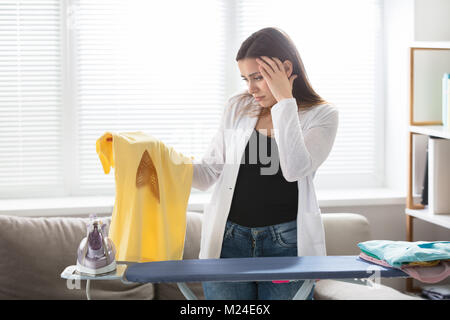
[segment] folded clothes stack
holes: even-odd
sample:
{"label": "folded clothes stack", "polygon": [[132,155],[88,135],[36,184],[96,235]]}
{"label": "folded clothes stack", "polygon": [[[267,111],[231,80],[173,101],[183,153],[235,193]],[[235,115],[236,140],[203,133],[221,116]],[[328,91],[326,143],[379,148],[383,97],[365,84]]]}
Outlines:
{"label": "folded clothes stack", "polygon": [[413,278],[426,283],[436,283],[442,281],[450,275],[450,241],[445,241],[427,242],[421,241],[415,242],[380,240],[372,240],[359,243],[358,246],[361,249],[360,258],[381,265],[400,269]]}

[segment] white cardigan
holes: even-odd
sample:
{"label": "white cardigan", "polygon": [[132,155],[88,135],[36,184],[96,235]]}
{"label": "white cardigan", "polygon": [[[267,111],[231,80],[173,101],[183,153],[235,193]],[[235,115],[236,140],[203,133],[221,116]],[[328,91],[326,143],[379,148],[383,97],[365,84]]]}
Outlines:
{"label": "white cardigan", "polygon": [[[280,101],[271,108],[274,136],[279,152],[280,166],[284,177],[288,182],[298,181],[297,243],[298,256],[326,255],[325,238],[321,214],[314,188],[313,179],[316,171],[329,155],[335,139],[338,125],[338,111],[336,107],[328,104],[321,105],[305,110],[298,111],[296,100],[293,98]],[[224,231],[232,200],[233,194],[242,156],[248,141],[255,127],[257,121],[257,117],[241,116],[235,117],[235,112],[253,100],[246,99],[238,104],[235,95],[229,101],[223,112],[219,128],[217,132],[200,162],[193,160],[193,174],[192,187],[204,191],[216,183],[210,203],[205,205],[203,217],[200,252],[199,259],[219,258],[220,256]]]}

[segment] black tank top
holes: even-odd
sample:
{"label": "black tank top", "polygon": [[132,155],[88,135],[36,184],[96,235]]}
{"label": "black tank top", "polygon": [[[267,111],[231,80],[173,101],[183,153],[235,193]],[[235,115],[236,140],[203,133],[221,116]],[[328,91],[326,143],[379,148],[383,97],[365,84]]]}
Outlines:
{"label": "black tank top", "polygon": [[278,149],[274,138],[269,137],[260,133],[254,129],[242,157],[234,192],[228,219],[233,222],[246,227],[260,227],[278,224],[297,219],[298,197],[298,186],[297,181],[289,182],[283,177],[279,160]]}

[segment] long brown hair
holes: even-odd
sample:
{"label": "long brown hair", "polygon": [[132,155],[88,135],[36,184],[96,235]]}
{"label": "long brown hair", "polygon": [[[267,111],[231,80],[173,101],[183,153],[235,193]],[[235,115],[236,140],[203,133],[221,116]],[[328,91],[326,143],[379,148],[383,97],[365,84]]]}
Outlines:
{"label": "long brown hair", "polygon": [[[301,58],[296,47],[290,37],[283,31],[277,28],[269,27],[260,30],[249,36],[241,45],[236,57],[236,61],[247,58],[256,58],[261,56],[276,57],[282,61],[288,60],[292,62],[293,66],[292,74],[299,76],[293,81],[293,96],[296,100],[299,109],[309,108],[317,105],[327,103],[313,89],[309,81]],[[244,109],[249,115],[254,116],[265,115],[270,113],[270,108],[262,108],[253,103],[249,103]],[[250,99],[253,97],[247,91],[238,96],[238,101]],[[252,111],[257,112],[252,114]]]}

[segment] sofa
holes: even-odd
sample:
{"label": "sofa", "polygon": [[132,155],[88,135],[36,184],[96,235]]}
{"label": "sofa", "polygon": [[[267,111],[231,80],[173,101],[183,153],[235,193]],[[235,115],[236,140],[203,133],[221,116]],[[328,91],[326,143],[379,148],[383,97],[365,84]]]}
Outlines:
{"label": "sofa", "polygon": [[[76,254],[79,243],[86,233],[86,228],[89,218],[65,217],[30,217],[0,216],[0,299],[59,299],[86,299],[85,285],[87,281],[82,281],[75,285],[59,277],[66,266],[76,264]],[[370,230],[368,220],[361,215],[352,213],[323,214],[328,255],[359,255],[359,249],[356,244],[370,239]],[[145,284],[133,283],[125,283],[119,280],[91,281],[91,299],[144,299],[175,300],[184,299],[176,284],[170,283]],[[314,298],[338,300],[355,299],[420,299],[403,293],[381,284],[377,289],[366,285],[333,280],[321,280],[316,283]],[[197,259],[199,253],[202,217],[202,213],[187,212],[187,229],[183,259]],[[187,283],[199,299],[204,299],[201,283]],[[103,219],[109,220],[110,216]]]}

